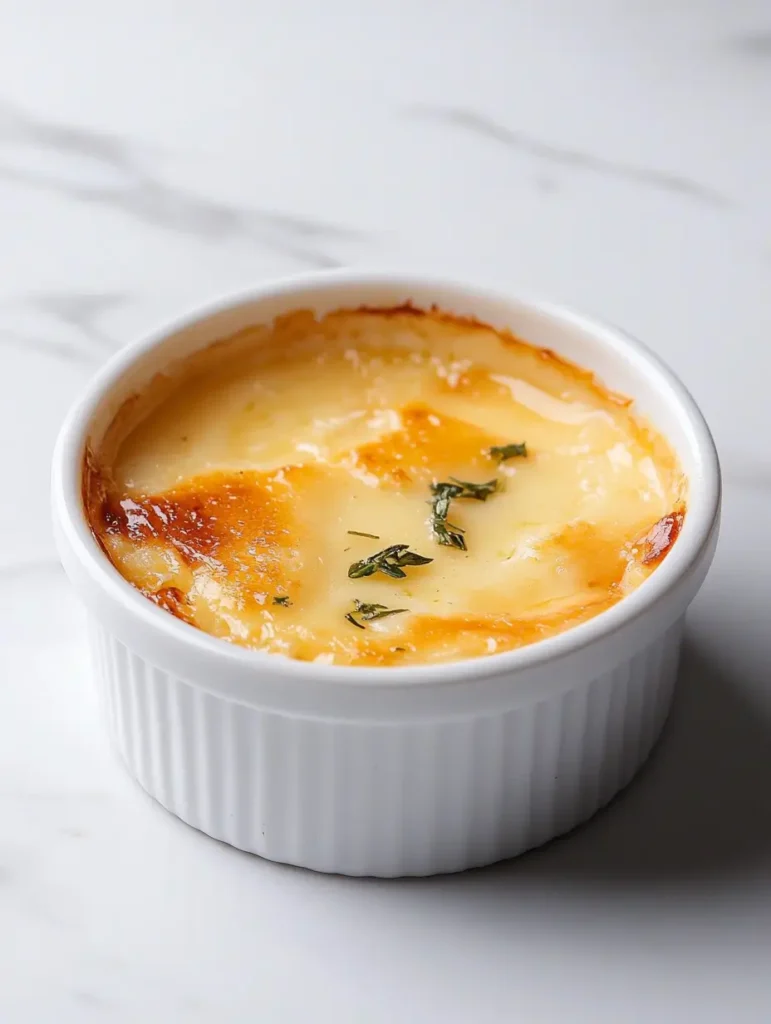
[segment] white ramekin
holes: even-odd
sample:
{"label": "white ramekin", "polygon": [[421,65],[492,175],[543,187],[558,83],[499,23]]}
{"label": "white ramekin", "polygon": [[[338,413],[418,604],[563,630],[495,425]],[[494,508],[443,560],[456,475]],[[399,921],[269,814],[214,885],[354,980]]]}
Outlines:
{"label": "white ramekin", "polygon": [[[96,672],[111,735],[133,776],[167,809],[208,835],[267,858],[324,871],[355,875],[398,876],[452,872],[513,856],[571,829],[601,807],[634,776],[658,736],[670,706],[685,612],[707,573],[717,541],[720,499],[719,465],[709,430],[689,393],[665,366],[637,342],[614,329],[560,307],[445,281],[398,275],[344,271],[300,276],[263,285],[190,314],[123,349],[101,370],[71,411],[60,433],[53,462],[53,513],[60,556],[75,589],[90,612]],[[512,652],[445,665],[377,669],[308,664],[239,648],[192,628],[148,601],[122,578],[103,554],[86,524],[80,493],[85,441],[98,441],[115,409],[169,362],[253,323],[263,323],[290,309],[397,305],[407,301],[481,319],[593,370],[607,386],[636,398],[636,408],[668,436],[689,479],[688,511],[680,537],[660,567],[639,589],[608,611],[558,636]]]}

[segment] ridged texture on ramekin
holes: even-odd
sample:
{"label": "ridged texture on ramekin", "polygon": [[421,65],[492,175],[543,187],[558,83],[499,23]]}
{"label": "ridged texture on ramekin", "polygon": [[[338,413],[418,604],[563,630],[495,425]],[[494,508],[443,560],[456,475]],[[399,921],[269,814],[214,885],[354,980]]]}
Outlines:
{"label": "ridged texture on ramekin", "polygon": [[675,679],[682,631],[681,619],[639,654],[591,683],[502,713],[413,723],[373,724],[296,717],[258,710],[217,697],[148,664],[94,622],[92,631],[98,683],[104,699],[109,726],[122,757],[143,788],[183,821],[224,842],[274,860],[349,875],[402,876],[459,871],[516,855],[576,826],[610,800],[631,778],[647,756],[668,714]]}

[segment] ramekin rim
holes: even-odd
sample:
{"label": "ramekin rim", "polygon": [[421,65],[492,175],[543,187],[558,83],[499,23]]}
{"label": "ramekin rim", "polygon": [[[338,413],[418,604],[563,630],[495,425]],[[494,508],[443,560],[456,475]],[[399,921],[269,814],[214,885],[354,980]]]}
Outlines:
{"label": "ramekin rim", "polygon": [[[561,303],[513,290],[507,291],[471,280],[460,281],[440,275],[388,270],[338,268],[279,277],[207,300],[189,311],[176,316],[124,346],[101,367],[69,410],[57,437],[52,464],[52,495],[55,518],[72,552],[99,586],[156,635],[241,668],[265,669],[301,682],[388,688],[470,682],[504,674],[510,675],[561,659],[611,635],[646,612],[699,564],[717,526],[721,497],[721,476],[717,451],[709,427],[693,397],[674,372],[647,346],[621,329]],[[509,651],[448,662],[386,667],[350,666],[301,661],[276,654],[245,648],[204,632],[180,620],[150,602],[117,571],[94,538],[82,507],[80,484],[86,434],[95,406],[137,359],[175,333],[212,316],[246,304],[300,293],[327,285],[351,287],[380,285],[403,289],[451,291],[463,297],[521,306],[557,321],[582,328],[608,347],[625,350],[664,382],[675,400],[677,414],[685,416],[699,473],[689,477],[688,512],[680,535],[670,554],[642,585],[609,609],[554,636]]]}

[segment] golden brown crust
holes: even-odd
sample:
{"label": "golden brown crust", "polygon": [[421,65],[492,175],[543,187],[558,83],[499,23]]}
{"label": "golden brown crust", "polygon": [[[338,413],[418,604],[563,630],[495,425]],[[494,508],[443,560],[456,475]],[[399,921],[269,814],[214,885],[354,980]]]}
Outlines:
{"label": "golden brown crust", "polygon": [[425,405],[414,403],[400,410],[401,428],[371,442],[359,446],[351,456],[357,465],[383,482],[398,486],[429,481],[445,475],[454,465],[467,464],[489,475],[494,471],[494,464],[485,452],[495,442],[494,438],[474,426],[435,412]]}
{"label": "golden brown crust", "polygon": [[482,654],[490,650],[508,650],[529,644],[587,620],[621,600],[621,593],[600,594],[594,601],[584,603],[567,613],[562,609],[525,618],[503,615],[474,615],[434,616],[426,615],[414,618],[405,638],[419,650],[462,642],[465,647],[471,642],[476,648],[475,654]]}
{"label": "golden brown crust", "polygon": [[247,573],[249,581],[274,584],[279,581],[280,569],[275,552],[282,547],[291,530],[288,509],[270,492],[267,474],[239,472],[234,474],[217,472],[196,478],[183,487],[158,495],[136,498],[109,494],[100,506],[101,526],[106,536],[120,534],[137,545],[158,539],[173,548],[187,565],[194,566],[205,562],[237,577]]}
{"label": "golden brown crust", "polygon": [[179,588],[171,586],[161,588],[157,591],[145,594],[150,600],[161,608],[183,621],[194,624],[193,612],[185,596]]}
{"label": "golden brown crust", "polygon": [[651,528],[642,540],[643,550],[642,563],[647,566],[658,565],[670,551],[681,531],[685,515],[685,506],[681,505],[671,513],[658,520]]}
{"label": "golden brown crust", "polygon": [[593,391],[601,400],[610,402],[623,408],[631,407],[632,399],[606,388],[591,371],[586,370],[550,349],[545,347],[534,346],[522,340],[507,329],[496,329],[474,317],[458,315],[445,312],[435,305],[425,308],[414,305],[410,300],[399,305],[380,307],[364,306],[336,311],[335,316],[344,316],[351,313],[368,315],[386,318],[418,318],[440,323],[465,331],[482,331],[489,334],[493,334],[509,347],[522,349],[535,354],[543,361],[548,362],[560,367]]}
{"label": "golden brown crust", "polygon": [[[341,310],[335,315],[345,315],[349,313],[355,313],[387,318],[391,318],[400,316],[421,318],[467,330],[483,330],[487,332],[493,331],[493,328],[474,317],[447,313],[434,304],[427,308],[415,306],[410,300],[399,305],[380,307],[374,307],[365,305],[347,310]],[[505,333],[508,337],[514,337],[506,332],[498,332],[502,335]]]}

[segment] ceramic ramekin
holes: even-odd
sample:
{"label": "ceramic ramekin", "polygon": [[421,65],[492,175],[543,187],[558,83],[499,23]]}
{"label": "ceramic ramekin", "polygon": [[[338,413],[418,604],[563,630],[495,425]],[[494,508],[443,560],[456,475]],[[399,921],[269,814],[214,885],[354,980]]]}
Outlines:
{"label": "ceramic ramekin", "polygon": [[[163,806],[208,835],[264,857],[327,872],[380,876],[425,875],[484,865],[522,852],[568,830],[589,817],[629,781],[648,754],[668,714],[677,668],[684,616],[708,570],[717,540],[720,499],[719,465],[710,432],[688,391],[654,355],[620,332],[563,308],[456,283],[401,275],[346,271],[300,276],[263,285],[195,312],[124,348],[100,372],[71,411],[60,433],[53,462],[53,513],[60,555],[74,587],[90,613],[95,670],[111,735],[131,773]],[[639,589],[606,612],[560,635],[512,652],[443,665],[396,668],[356,668],[304,663],[239,648],[192,628],[148,601],[119,575],[96,544],[83,515],[81,476],[85,441],[98,441],[117,406],[169,363],[249,324],[266,322],[291,309],[399,305],[406,301],[480,319],[592,369],[606,385],[636,399],[636,407],[670,440],[689,479],[688,515],[678,540],[664,562]]]}

